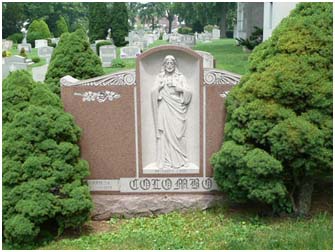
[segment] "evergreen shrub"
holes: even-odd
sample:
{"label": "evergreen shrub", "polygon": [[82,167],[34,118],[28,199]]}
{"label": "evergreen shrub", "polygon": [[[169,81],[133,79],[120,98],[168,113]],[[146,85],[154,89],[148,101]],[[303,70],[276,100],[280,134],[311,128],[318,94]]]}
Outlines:
{"label": "evergreen shrub", "polygon": [[80,29],[72,33],[64,33],[61,37],[57,47],[54,50],[47,72],[45,81],[53,92],[59,95],[60,93],[60,84],[59,82],[61,78],[67,75],[70,75],[75,78],[82,79],[86,79],[102,75],[104,74],[101,64],[100,58],[96,55],[90,47],[87,36],[83,30]]}
{"label": "evergreen shrub", "polygon": [[15,43],[21,43],[23,39],[23,34],[21,33],[14,33],[7,37],[7,40],[12,40],[14,44]]}
{"label": "evergreen shrub", "polygon": [[115,45],[119,47],[127,45],[127,41],[125,41],[125,37],[128,35],[129,24],[128,23],[128,12],[126,3],[122,2],[114,2],[112,6],[111,13],[111,23],[113,42],[114,40]]}
{"label": "evergreen shrub", "polygon": [[272,206],[274,211],[280,211],[293,212],[298,215],[307,215],[310,208],[314,183],[332,175],[332,108],[333,33],[332,3],[299,3],[291,13],[289,17],[285,18],[275,30],[270,38],[255,48],[249,59],[249,72],[242,78],[240,83],[232,89],[226,100],[227,118],[225,129],[225,140],[219,152],[215,153],[211,160],[214,170],[214,178],[223,191],[227,192],[231,199],[242,202],[249,200],[266,203]]}
{"label": "evergreen shrub", "polygon": [[51,37],[51,34],[48,26],[44,20],[40,19],[41,20],[34,20],[30,25],[28,29],[27,38],[27,42],[30,43],[31,43],[32,47],[35,47],[35,40],[42,39],[46,39]]}
{"label": "evergreen shrub", "polygon": [[188,27],[181,27],[179,28],[178,29],[178,33],[183,34],[193,34],[192,28]]}
{"label": "evergreen shrub", "polygon": [[73,117],[69,114],[64,112],[59,97],[51,92],[45,84],[34,82],[28,72],[21,70],[10,73],[3,83],[3,163],[2,176],[3,180],[2,193],[3,215],[2,221],[4,242],[14,248],[28,248],[63,233],[65,228],[78,228],[89,218],[92,204],[88,188],[83,181],[89,174],[87,162],[80,159],[78,143],[80,135],[80,130],[74,123]]}
{"label": "evergreen shrub", "polygon": [[64,18],[65,17],[60,16],[56,23],[56,30],[54,35],[56,36],[54,37],[59,37],[64,33],[68,32],[68,26]]}

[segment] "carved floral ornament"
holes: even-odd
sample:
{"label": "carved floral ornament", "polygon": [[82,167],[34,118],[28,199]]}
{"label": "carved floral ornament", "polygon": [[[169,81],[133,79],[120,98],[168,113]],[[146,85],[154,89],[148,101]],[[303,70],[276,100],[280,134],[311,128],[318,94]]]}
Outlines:
{"label": "carved floral ornament", "polygon": [[[61,86],[67,86],[65,87],[76,86],[136,86],[136,70],[129,70],[131,71],[126,71],[97,77],[85,80],[79,80],[74,78],[70,76],[66,76],[60,79]],[[233,86],[239,83],[241,76],[227,71],[215,69],[204,69],[204,80],[203,85],[228,85]]]}
{"label": "carved floral ornament", "polygon": [[84,97],[82,99],[83,102],[91,102],[96,101],[100,103],[107,101],[112,101],[121,97],[121,95],[115,92],[111,91],[101,91],[97,92],[87,91],[88,92],[81,93],[75,92],[74,95],[76,96],[80,96]]}

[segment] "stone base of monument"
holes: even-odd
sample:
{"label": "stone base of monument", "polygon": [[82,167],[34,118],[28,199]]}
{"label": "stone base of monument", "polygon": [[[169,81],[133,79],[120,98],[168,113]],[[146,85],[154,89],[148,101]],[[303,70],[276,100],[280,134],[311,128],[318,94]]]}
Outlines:
{"label": "stone base of monument", "polygon": [[225,204],[227,198],[221,194],[173,194],[175,195],[167,194],[127,195],[99,195],[93,194],[92,196],[95,207],[91,217],[94,220],[108,220],[113,217],[122,217],[129,218],[139,216],[147,216],[168,213],[173,211],[202,210]]}
{"label": "stone base of monument", "polygon": [[152,163],[143,168],[143,174],[198,174],[199,172],[199,167],[192,163],[188,163],[187,166],[185,166],[178,168],[158,168],[156,163]]}

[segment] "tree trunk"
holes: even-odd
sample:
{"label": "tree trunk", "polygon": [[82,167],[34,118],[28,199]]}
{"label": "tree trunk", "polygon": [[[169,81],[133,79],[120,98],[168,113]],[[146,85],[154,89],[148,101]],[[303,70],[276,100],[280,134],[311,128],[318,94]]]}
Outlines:
{"label": "tree trunk", "polygon": [[170,18],[168,18],[169,25],[169,29],[168,33],[171,34],[172,28],[173,17],[172,19]]}
{"label": "tree trunk", "polygon": [[296,211],[295,213],[299,216],[304,216],[308,215],[311,205],[312,195],[314,187],[314,179],[311,177],[304,177],[300,183],[298,191],[296,200],[297,202],[296,207],[297,205]]}
{"label": "tree trunk", "polygon": [[227,3],[221,3],[221,15],[219,24],[220,30],[220,38],[226,38],[227,22],[227,13],[228,9],[227,7]]}
{"label": "tree trunk", "polygon": [[154,31],[155,20],[154,16],[151,21],[152,21],[152,31]]}

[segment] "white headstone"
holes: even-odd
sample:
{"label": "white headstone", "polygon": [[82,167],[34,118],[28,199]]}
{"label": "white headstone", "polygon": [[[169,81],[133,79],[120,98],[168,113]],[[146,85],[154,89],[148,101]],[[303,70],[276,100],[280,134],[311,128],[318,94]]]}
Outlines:
{"label": "white headstone", "polygon": [[42,40],[35,40],[35,48],[45,47],[48,46],[48,41],[44,39],[40,39]]}
{"label": "white headstone", "polygon": [[154,35],[152,34],[145,34],[144,38],[147,42],[147,45],[149,45],[153,43],[154,43],[155,39],[154,40]]}
{"label": "white headstone", "polygon": [[51,43],[56,44],[57,45],[60,39],[61,38],[51,38]]}
{"label": "white headstone", "polygon": [[139,55],[141,54],[141,49],[139,47],[133,46],[127,46],[129,47],[125,47],[121,48],[120,53],[120,58],[135,58]]}
{"label": "white headstone", "polygon": [[192,47],[196,44],[196,40],[194,35],[183,35],[183,39],[182,44],[183,45],[190,47]]}
{"label": "white headstone", "polygon": [[11,72],[18,70],[27,70],[27,65],[29,64],[17,62],[7,62],[4,64],[2,64],[2,79],[6,78],[9,74]]}
{"label": "white headstone", "polygon": [[25,52],[30,52],[32,51],[32,47],[30,43],[24,43],[26,44],[22,43],[20,44],[18,44],[18,52],[20,52],[23,47],[25,50]]}
{"label": "white headstone", "polygon": [[116,59],[116,47],[113,45],[105,45],[107,46],[102,46],[99,48],[99,52],[100,58],[102,62],[102,66],[105,67],[111,67],[112,65],[112,60],[115,59]]}
{"label": "white headstone", "polygon": [[47,63],[49,63],[53,52],[53,49],[55,48],[47,46],[46,47],[42,47],[38,48],[38,56],[46,59]]}
{"label": "white headstone", "polygon": [[197,53],[202,56],[203,60],[203,68],[214,68],[214,59],[213,55],[209,53],[204,51],[200,51],[196,50]]}
{"label": "white headstone", "polygon": [[216,28],[213,28],[212,33],[212,38],[215,39],[220,39],[220,30]]}
{"label": "white headstone", "polygon": [[4,62],[5,64],[20,63],[25,63],[26,60],[24,59],[26,58],[18,55],[12,55],[14,56],[4,58]]}
{"label": "white headstone", "polygon": [[13,41],[9,40],[2,40],[2,51],[7,51],[11,49],[13,45]]}

